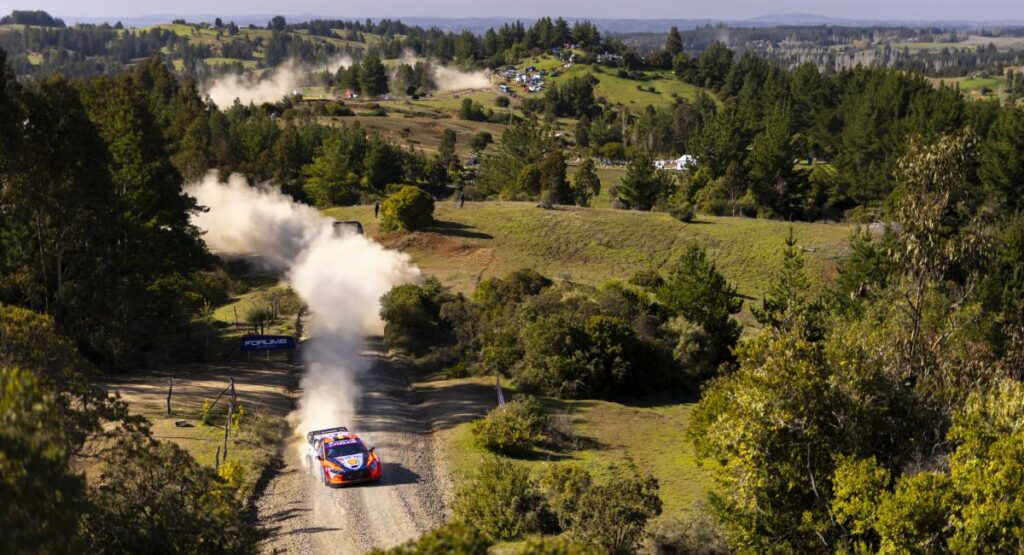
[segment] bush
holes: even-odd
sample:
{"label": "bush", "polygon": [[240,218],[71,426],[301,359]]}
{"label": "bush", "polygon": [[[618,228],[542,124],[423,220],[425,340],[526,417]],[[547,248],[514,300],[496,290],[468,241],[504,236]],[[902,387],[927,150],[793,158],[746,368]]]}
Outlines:
{"label": "bush", "polygon": [[472,426],[472,433],[477,442],[483,447],[491,451],[511,455],[521,455],[529,453],[537,443],[543,440],[547,421],[543,406],[535,397],[525,397],[513,400],[490,411],[487,416],[474,422]]}
{"label": "bush", "polygon": [[387,550],[374,549],[371,553],[375,555],[446,555],[450,554],[469,555],[486,554],[491,543],[479,530],[460,523],[450,523],[431,531],[419,538]]}
{"label": "bush", "polygon": [[591,486],[580,493],[568,532],[571,538],[600,548],[611,555],[635,553],[639,547],[648,521],[662,512],[662,502],[658,495],[658,482],[652,477],[642,477],[631,462],[621,467],[610,467],[610,475],[616,477],[605,483]]}
{"label": "bush", "polygon": [[381,298],[380,318],[385,322],[384,337],[387,344],[392,347],[407,350],[415,354],[422,353],[428,347],[435,342],[440,325],[439,318],[440,308],[436,299],[432,297],[430,289],[437,279],[429,278],[425,285],[405,284],[395,286]]}
{"label": "bush", "polygon": [[434,200],[428,193],[415,186],[404,186],[398,192],[388,196],[381,205],[381,229],[388,231],[406,230],[410,231],[425,228],[433,223]]}
{"label": "bush", "polygon": [[212,407],[209,399],[204,399],[203,405],[201,410],[200,421],[203,425],[211,425],[211,416],[210,412]]}
{"label": "bush", "polygon": [[489,457],[482,462],[474,473],[461,482],[456,490],[453,506],[453,519],[477,530],[490,541],[514,541],[530,533],[541,531],[544,523],[549,518],[544,507],[543,499],[529,476],[529,469],[509,460]]}
{"label": "bush", "polygon": [[501,95],[501,96],[496,97],[495,101],[495,105],[498,107],[505,108],[509,107],[510,103],[510,99],[506,96]]}
{"label": "bush", "polygon": [[670,214],[675,218],[686,223],[692,222],[695,216],[695,209],[692,204],[688,202],[685,202],[680,205],[674,206],[670,209]]}

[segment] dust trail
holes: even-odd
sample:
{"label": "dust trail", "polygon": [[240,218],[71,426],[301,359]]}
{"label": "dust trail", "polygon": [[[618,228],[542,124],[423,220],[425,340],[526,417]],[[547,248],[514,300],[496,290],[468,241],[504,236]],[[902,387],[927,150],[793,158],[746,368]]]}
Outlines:
{"label": "dust trail", "polygon": [[452,92],[466,90],[486,88],[491,87],[491,80],[490,73],[484,70],[464,71],[454,67],[446,65],[436,60],[417,56],[415,52],[410,49],[404,49],[400,58],[400,63],[412,66],[419,62],[425,62],[429,67],[431,80],[433,88],[439,92]]}
{"label": "dust trail", "polygon": [[234,175],[224,184],[211,172],[201,181],[187,186],[185,191],[210,210],[195,215],[193,221],[203,231],[206,243],[212,251],[221,255],[254,257],[281,274],[309,307],[312,315],[309,341],[304,345],[302,355],[307,369],[302,381],[303,395],[291,419],[296,433],[302,434],[311,429],[345,425],[352,420],[358,385],[356,377],[367,370],[367,361],[360,356],[366,335],[382,333],[383,325],[379,317],[379,298],[395,285],[417,280],[420,274],[407,255],[389,250],[359,234],[335,231],[332,220],[321,215],[316,209],[297,203],[275,188],[249,186],[243,177]]}
{"label": "dust trail", "polygon": [[203,94],[208,97],[222,110],[231,106],[237,98],[243,105],[277,102],[298,89],[313,82],[318,78],[317,74],[324,71],[334,74],[339,68],[351,66],[352,60],[350,56],[343,55],[331,59],[326,65],[314,67],[302,65],[290,60],[263,76],[254,73],[232,74],[223,75],[204,85]]}

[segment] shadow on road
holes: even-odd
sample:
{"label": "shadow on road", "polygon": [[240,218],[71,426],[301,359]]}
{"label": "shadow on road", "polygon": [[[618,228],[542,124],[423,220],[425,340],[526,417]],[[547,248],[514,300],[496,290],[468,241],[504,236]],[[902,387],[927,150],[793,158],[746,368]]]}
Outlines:
{"label": "shadow on road", "polygon": [[402,485],[419,483],[422,480],[419,474],[399,463],[393,463],[385,462],[383,468],[382,480],[377,485],[383,486],[390,485]]}

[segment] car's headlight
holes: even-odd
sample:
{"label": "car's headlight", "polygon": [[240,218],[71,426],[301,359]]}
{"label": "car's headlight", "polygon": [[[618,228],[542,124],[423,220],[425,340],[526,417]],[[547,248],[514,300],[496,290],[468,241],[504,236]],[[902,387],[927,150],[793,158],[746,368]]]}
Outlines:
{"label": "car's headlight", "polygon": [[338,470],[328,467],[328,471],[332,476],[336,476],[344,474],[342,470]]}

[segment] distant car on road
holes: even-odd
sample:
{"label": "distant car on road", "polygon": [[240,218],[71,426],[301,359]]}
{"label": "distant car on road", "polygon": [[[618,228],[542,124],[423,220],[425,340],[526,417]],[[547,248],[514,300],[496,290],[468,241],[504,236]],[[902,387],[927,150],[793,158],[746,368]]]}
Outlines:
{"label": "distant car on road", "polygon": [[336,221],[333,223],[334,229],[336,233],[342,233],[346,231],[354,232],[361,235],[363,234],[363,228],[360,222],[352,220],[354,221]]}
{"label": "distant car on road", "polygon": [[344,427],[311,431],[307,434],[308,450],[303,462],[306,468],[318,478],[323,485],[330,487],[346,486],[362,483],[379,481],[382,476],[382,463],[373,446],[368,449],[357,435],[351,433]]}

